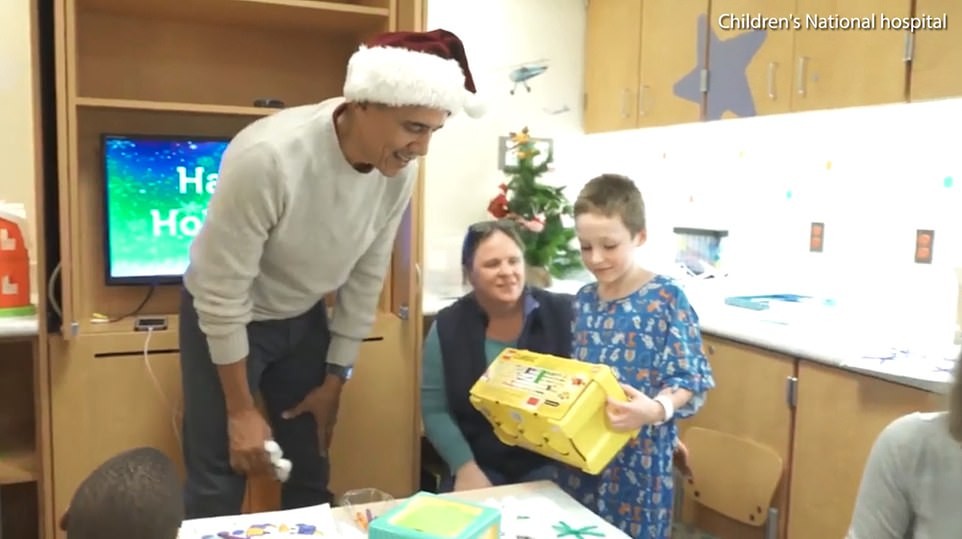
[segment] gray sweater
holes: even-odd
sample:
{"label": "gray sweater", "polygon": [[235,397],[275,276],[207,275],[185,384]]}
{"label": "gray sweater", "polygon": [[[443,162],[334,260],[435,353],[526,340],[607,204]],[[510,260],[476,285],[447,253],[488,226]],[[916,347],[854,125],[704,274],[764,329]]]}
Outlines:
{"label": "gray sweater", "polygon": [[191,245],[189,266],[183,279],[192,296],[215,364],[229,364],[244,359],[249,353],[246,326],[251,320],[284,319],[304,313],[331,291],[338,293],[330,328],[332,335],[327,362],[348,367],[355,362],[361,343],[371,329],[398,227],[408,205],[417,175],[416,163],[409,164],[396,178],[385,177],[376,170],[361,174],[348,163],[340,148],[333,124],[333,112],[343,100],[335,97],[319,104],[289,108],[254,122],[236,135],[223,155],[218,180],[203,227]]}
{"label": "gray sweater", "polygon": [[962,445],[949,436],[946,413],[913,413],[895,420],[880,434],[872,449],[865,468],[849,532],[847,539],[962,539]]}

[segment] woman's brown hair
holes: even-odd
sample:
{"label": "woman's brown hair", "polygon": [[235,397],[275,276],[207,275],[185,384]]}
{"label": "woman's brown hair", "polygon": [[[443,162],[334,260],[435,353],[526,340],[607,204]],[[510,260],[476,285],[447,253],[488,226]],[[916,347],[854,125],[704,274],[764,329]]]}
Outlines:
{"label": "woman's brown hair", "polygon": [[525,247],[518,229],[518,224],[511,220],[503,219],[501,220],[491,220],[474,223],[469,227],[462,244],[461,262],[464,282],[467,282],[473,263],[474,257],[479,245],[486,239],[499,232],[508,236],[524,253]]}

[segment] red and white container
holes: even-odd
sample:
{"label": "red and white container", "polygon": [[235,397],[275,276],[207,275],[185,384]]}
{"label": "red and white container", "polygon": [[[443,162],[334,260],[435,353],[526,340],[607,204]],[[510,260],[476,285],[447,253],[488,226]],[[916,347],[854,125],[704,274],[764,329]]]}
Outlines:
{"label": "red and white container", "polygon": [[30,264],[25,207],[21,204],[13,204],[0,201],[0,317],[8,317],[29,315],[35,313],[31,301]]}

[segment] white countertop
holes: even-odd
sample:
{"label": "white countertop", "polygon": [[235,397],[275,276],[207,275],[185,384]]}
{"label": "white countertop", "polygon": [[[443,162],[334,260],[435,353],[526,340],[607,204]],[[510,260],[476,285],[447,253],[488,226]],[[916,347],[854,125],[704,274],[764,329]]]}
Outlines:
{"label": "white countertop", "polygon": [[[803,359],[838,367],[932,392],[943,393],[947,391],[952,379],[951,368],[960,348],[951,343],[951,336],[946,336],[944,346],[931,347],[931,342],[936,338],[893,334],[890,328],[881,326],[879,322],[895,317],[889,313],[888,319],[868,316],[847,305],[822,305],[819,301],[809,304],[781,305],[762,312],[726,304],[725,297],[732,295],[733,287],[727,284],[705,281],[686,284],[686,292],[699,317],[702,331],[707,334],[725,338]],[[422,308],[426,316],[433,315],[456,299],[449,295],[442,297],[425,291]],[[739,295],[755,293],[764,290],[771,293],[786,293],[783,289],[775,287],[760,287],[756,290],[739,287]],[[561,282],[551,288],[572,293],[581,285],[571,282]],[[891,349],[902,350],[896,358],[882,361],[879,357],[887,355]]]}
{"label": "white countertop", "polygon": [[5,339],[16,339],[36,336],[38,333],[38,322],[36,316],[31,316],[27,317],[20,317],[0,318],[0,340]]}

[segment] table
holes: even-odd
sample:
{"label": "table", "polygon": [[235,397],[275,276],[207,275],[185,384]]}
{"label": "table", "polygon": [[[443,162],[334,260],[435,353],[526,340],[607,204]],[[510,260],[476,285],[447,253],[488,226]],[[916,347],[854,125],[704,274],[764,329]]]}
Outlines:
{"label": "table", "polygon": [[[443,496],[473,502],[482,502],[493,499],[500,500],[511,498],[519,500],[544,499],[549,501],[560,508],[564,516],[559,518],[569,519],[589,522],[597,526],[607,539],[630,539],[630,537],[606,522],[571,497],[552,481],[541,481],[493,487],[482,489],[443,494]],[[383,506],[385,502],[377,502],[352,508],[342,507],[334,508],[332,512],[344,539],[363,538],[367,535],[361,532],[355,523],[353,511],[369,509],[376,515]],[[356,533],[350,535],[345,532],[353,529]]]}

